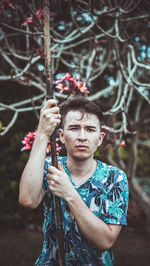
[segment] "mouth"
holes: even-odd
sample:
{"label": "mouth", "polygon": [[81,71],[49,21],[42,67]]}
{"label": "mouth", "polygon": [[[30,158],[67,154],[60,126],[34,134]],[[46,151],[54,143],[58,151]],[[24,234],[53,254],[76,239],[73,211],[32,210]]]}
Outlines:
{"label": "mouth", "polygon": [[76,145],[76,148],[79,150],[87,150],[88,148],[88,146],[86,145]]}

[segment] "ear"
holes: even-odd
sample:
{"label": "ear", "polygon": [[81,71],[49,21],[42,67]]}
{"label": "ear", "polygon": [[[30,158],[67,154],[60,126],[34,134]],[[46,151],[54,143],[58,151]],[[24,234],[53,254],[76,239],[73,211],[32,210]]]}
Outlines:
{"label": "ear", "polygon": [[64,145],[64,138],[63,129],[59,129],[58,131],[60,140]]}
{"label": "ear", "polygon": [[105,136],[105,134],[106,133],[102,132],[101,131],[99,141],[99,145],[97,146],[100,146],[101,145],[103,140]]}

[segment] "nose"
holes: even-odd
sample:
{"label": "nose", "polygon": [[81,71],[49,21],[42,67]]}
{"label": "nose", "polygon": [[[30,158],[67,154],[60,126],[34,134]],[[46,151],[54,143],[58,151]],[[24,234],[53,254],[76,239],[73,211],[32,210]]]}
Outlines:
{"label": "nose", "polygon": [[84,129],[80,129],[79,133],[78,134],[78,139],[83,141],[87,139],[86,133]]}

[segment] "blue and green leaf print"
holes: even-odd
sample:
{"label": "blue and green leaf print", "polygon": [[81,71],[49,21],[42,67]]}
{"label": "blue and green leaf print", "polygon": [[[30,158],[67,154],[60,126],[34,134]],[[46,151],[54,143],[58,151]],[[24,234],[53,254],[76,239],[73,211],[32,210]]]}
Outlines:
{"label": "blue and green leaf print", "polygon": [[110,202],[109,200],[109,206],[108,213],[113,215],[115,217],[119,219],[120,218],[121,218],[124,212],[122,208],[121,207],[123,204],[122,200],[118,199],[118,200],[113,201],[115,202]]}
{"label": "blue and green leaf print", "polygon": [[[58,157],[65,171],[66,172],[75,188],[89,209],[100,219],[109,224],[119,224],[126,225],[128,202],[128,183],[124,172],[115,167],[106,164],[99,161],[97,161],[97,168],[95,172],[85,183],[78,187],[73,183],[70,172],[67,167],[67,157]],[[66,266],[79,265],[83,266],[86,265],[101,265],[113,266],[113,254],[111,249],[101,252],[88,241],[80,230],[76,222],[74,217],[65,201],[61,199],[61,201],[63,212],[63,227],[65,251],[65,260]],[[44,215],[45,217],[43,230],[44,232],[44,242],[42,252],[35,265],[48,265],[50,266],[59,265],[58,258],[58,247],[56,230],[55,207],[53,194],[49,191],[46,176],[48,166],[51,164],[51,158],[47,158],[45,164],[45,170],[43,182],[43,188],[45,192],[44,203]]]}

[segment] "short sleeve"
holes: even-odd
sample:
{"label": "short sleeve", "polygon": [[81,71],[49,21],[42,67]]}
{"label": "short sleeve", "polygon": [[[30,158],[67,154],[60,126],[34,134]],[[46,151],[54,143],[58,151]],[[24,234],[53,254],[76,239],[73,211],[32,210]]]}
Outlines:
{"label": "short sleeve", "polygon": [[110,178],[112,182],[108,189],[107,194],[106,204],[105,206],[106,210],[105,214],[103,218],[104,222],[112,224],[116,224],[127,225],[127,216],[128,202],[129,196],[128,181],[126,176],[124,172],[116,168],[115,170],[111,171],[110,172]]}

